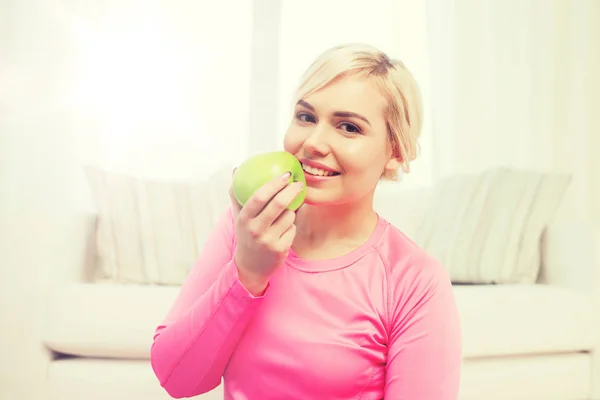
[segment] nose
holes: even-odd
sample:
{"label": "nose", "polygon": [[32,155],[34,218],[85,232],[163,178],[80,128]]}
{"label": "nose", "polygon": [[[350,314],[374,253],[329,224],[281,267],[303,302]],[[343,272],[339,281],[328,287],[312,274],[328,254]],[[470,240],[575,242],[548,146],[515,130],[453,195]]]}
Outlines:
{"label": "nose", "polygon": [[327,129],[325,124],[317,124],[310,132],[306,138],[303,144],[304,149],[306,153],[315,156],[322,157],[327,155],[331,151],[327,142]]}

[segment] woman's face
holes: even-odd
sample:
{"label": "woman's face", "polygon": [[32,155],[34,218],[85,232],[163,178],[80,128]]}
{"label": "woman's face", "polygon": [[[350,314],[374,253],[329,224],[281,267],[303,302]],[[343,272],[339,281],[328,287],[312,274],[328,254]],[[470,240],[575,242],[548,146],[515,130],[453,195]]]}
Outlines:
{"label": "woman's face", "polygon": [[396,169],[399,165],[398,160],[391,158],[391,149],[389,144],[384,112],[387,102],[373,83],[366,78],[349,76],[335,81],[326,87],[301,100],[295,105],[293,117],[284,139],[284,149],[298,158],[303,165],[307,181],[306,204],[343,204],[359,200],[372,193],[385,169]]}

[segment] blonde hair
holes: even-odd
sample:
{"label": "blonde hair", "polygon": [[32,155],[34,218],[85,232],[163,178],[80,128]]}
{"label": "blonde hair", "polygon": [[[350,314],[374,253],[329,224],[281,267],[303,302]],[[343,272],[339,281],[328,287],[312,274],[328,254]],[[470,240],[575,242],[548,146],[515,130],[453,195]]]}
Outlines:
{"label": "blonde hair", "polygon": [[[296,92],[296,102],[323,88],[337,79],[348,76],[362,76],[370,78],[379,88],[387,100],[388,104],[384,114],[386,121],[389,142],[392,148],[393,156],[401,159],[401,169],[408,174],[410,170],[410,162],[416,158],[418,146],[417,141],[421,131],[422,121],[422,109],[420,93],[417,85],[412,75],[401,61],[390,59],[384,52],[370,45],[357,43],[352,43],[331,48],[322,53],[309,67],[302,77],[299,87]],[[386,179],[397,180],[397,171],[385,171],[382,177]]]}

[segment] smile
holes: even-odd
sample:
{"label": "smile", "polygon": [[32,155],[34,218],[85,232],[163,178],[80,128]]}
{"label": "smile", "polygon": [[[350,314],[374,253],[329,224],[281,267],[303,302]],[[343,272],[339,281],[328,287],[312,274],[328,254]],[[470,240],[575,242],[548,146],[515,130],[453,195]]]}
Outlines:
{"label": "smile", "polygon": [[326,177],[339,175],[339,173],[338,172],[330,171],[311,166],[307,165],[306,163],[302,163],[302,168],[304,172],[310,175],[317,176]]}

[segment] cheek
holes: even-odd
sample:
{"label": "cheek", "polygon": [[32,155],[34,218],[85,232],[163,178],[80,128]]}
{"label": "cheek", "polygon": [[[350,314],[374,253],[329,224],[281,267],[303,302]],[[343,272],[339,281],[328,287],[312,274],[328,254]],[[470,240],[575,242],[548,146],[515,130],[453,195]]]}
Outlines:
{"label": "cheek", "polygon": [[343,166],[347,175],[358,185],[362,187],[370,186],[372,182],[379,179],[384,170],[387,159],[385,153],[380,147],[371,143],[368,145],[364,143],[360,146],[356,146],[349,145],[345,146],[344,151],[340,151],[337,156],[338,160]]}
{"label": "cheek", "polygon": [[337,148],[336,155],[340,162],[342,162],[347,165],[348,169],[355,171],[364,171],[372,168],[376,168],[381,161],[382,157],[381,152],[370,143],[361,142],[357,140],[356,142],[350,141],[345,143]]}
{"label": "cheek", "polygon": [[283,144],[284,150],[292,154],[297,154],[302,146],[302,142],[301,137],[298,133],[298,128],[292,125],[288,129],[284,137]]}

